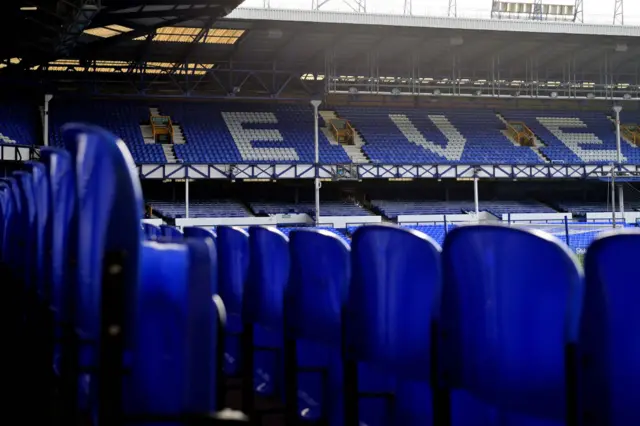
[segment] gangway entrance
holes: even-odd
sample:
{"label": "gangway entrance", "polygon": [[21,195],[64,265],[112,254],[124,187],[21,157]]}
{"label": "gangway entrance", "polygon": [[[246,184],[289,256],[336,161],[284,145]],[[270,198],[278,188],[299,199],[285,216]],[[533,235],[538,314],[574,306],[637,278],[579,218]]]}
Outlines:
{"label": "gangway entrance", "polygon": [[626,124],[620,126],[621,132],[624,137],[630,142],[637,146],[640,146],[640,127],[636,124]]}
{"label": "gangway entrance", "polygon": [[153,137],[156,143],[165,144],[173,144],[173,127],[171,119],[169,116],[156,115],[152,115],[150,119],[153,135]]}
{"label": "gangway entrance", "polygon": [[338,143],[342,144],[353,145],[354,143],[354,130],[349,121],[342,119],[331,119],[328,124],[330,130]]}
{"label": "gangway entrance", "polygon": [[528,146],[532,147],[535,146],[535,136],[533,132],[522,122],[507,122],[507,130],[509,134],[519,145],[524,146]]}

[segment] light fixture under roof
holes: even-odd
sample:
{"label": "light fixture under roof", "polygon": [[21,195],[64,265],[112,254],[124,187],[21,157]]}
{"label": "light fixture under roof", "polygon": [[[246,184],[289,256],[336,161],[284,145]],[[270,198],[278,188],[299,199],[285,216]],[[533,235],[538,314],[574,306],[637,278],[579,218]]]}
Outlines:
{"label": "light fixture under roof", "polygon": [[97,37],[104,38],[108,38],[133,31],[133,29],[131,28],[119,25],[109,25],[104,27],[91,28],[84,30],[84,33]]}
{"label": "light fixture under roof", "polygon": [[[152,41],[158,42],[179,43],[188,43],[197,42],[203,44],[224,44],[231,45],[236,43],[240,37],[244,34],[245,30],[216,28],[205,30],[205,34],[201,34],[204,28],[192,27],[162,27],[157,29]],[[146,40],[147,36],[142,36],[133,39],[137,41],[142,41]]]}

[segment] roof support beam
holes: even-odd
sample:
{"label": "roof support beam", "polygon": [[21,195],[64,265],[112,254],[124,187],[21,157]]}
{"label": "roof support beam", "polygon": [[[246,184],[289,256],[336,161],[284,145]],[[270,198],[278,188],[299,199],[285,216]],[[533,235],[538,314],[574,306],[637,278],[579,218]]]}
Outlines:
{"label": "roof support beam", "polygon": [[613,25],[624,25],[624,7],[623,0],[615,0],[614,8]]}
{"label": "roof support beam", "polygon": [[[367,9],[367,0],[343,0],[345,4],[355,12],[358,13],[366,13]],[[319,10],[323,6],[330,2],[332,0],[312,0],[312,10]]]}
{"label": "roof support beam", "polygon": [[130,20],[134,20],[154,18],[173,19],[182,17],[185,21],[209,16],[213,14],[221,14],[221,7],[217,5],[204,7],[198,7],[180,8],[179,10],[177,5],[170,9],[158,11],[143,11],[127,13],[121,12],[113,12],[109,10],[100,14],[92,21],[91,28],[99,27],[116,24],[126,26],[131,26]]}

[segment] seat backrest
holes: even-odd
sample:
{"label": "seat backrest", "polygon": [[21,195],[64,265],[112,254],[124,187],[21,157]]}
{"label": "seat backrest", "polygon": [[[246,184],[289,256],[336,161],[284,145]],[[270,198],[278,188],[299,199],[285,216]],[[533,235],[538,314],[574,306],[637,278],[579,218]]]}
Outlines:
{"label": "seat backrest", "polygon": [[242,312],[242,306],[249,267],[249,235],[244,229],[236,227],[221,226],[217,228],[217,239],[219,274],[219,293],[229,313],[235,315],[240,315]]}
{"label": "seat backrest", "polygon": [[33,177],[30,173],[23,171],[17,171],[12,174],[15,178],[18,189],[18,196],[20,197],[23,208],[22,212],[23,216],[21,229],[24,251],[22,252],[23,278],[28,289],[33,290],[33,278],[35,253],[36,219],[36,209],[33,188]]}
{"label": "seat backrest", "polygon": [[147,240],[156,240],[162,235],[162,231],[160,227],[152,224],[147,223],[143,223],[143,229]]}
{"label": "seat backrest", "polygon": [[[215,292],[217,278],[215,248],[211,240],[190,240],[182,244],[168,243],[144,242],[142,247],[141,278],[137,296],[138,304],[136,314],[136,337],[133,351],[131,392],[127,410],[132,414],[147,413],[164,415],[197,414],[212,413],[221,407],[216,407],[216,348],[218,328],[218,315],[217,306],[212,299]],[[164,331],[158,334],[158,328]]]}
{"label": "seat backrest", "polygon": [[288,239],[278,228],[258,226],[254,226],[249,229],[249,271],[244,293],[242,315],[244,321],[255,324],[276,329],[282,329],[284,313],[284,296],[289,277],[290,261],[288,247]]}
{"label": "seat backrest", "polygon": [[[442,370],[447,375],[447,386],[485,404],[492,410],[498,410],[505,419],[522,418],[565,421],[567,394],[565,362],[568,345],[575,343],[583,288],[583,276],[578,262],[567,246],[547,233],[495,225],[458,227],[449,233],[443,249],[443,264],[444,282],[440,320]],[[453,411],[462,411],[472,418],[482,418],[484,408],[458,407],[453,400]]]}
{"label": "seat backrest", "polygon": [[103,261],[108,253],[119,253],[122,259],[123,280],[128,282],[126,300],[127,317],[131,318],[135,299],[135,284],[138,278],[138,256],[141,232],[139,224],[142,218],[142,193],[134,162],[124,142],[112,134],[98,127],[78,124],[70,124],[63,127],[63,140],[75,163],[75,179],[78,201],[78,293],[76,301],[77,323],[80,332],[88,339],[97,339],[100,325],[101,299],[101,286],[103,270]]}
{"label": "seat backrest", "polygon": [[640,249],[640,233],[627,231],[617,235],[606,235],[596,239],[588,249],[585,260],[586,276],[584,305],[580,327],[579,352],[583,361],[580,373],[581,409],[581,426],[600,425],[616,426],[640,424],[640,366],[637,361],[640,357],[640,313],[638,306],[640,290],[636,285],[636,255]]}
{"label": "seat backrest", "polygon": [[3,252],[4,242],[4,238],[6,225],[5,221],[6,221],[9,215],[9,200],[10,198],[9,187],[7,183],[3,181],[0,181],[0,262],[3,262],[4,256]]}
{"label": "seat backrest", "polygon": [[[138,274],[143,199],[135,164],[123,141],[99,127],[77,124],[70,124],[63,127],[63,140],[73,159],[77,197],[77,263],[74,305],[74,323],[76,332],[84,343],[80,351],[80,365],[89,371],[82,375],[81,382],[87,384],[79,388],[81,392],[79,402],[81,409],[96,409],[99,417],[113,414],[117,408],[94,404],[101,400],[95,397],[100,387],[116,391],[120,378],[116,376],[117,372],[109,374],[105,370],[122,368],[119,364],[123,362],[114,349],[109,358],[101,356],[98,363],[98,350],[104,351],[117,345],[107,345],[103,337],[123,345],[116,351],[131,349],[133,342],[133,334],[131,328],[135,311]],[[102,282],[107,271],[110,277],[117,277],[118,286],[103,287]],[[116,334],[107,333],[115,321],[120,322],[120,332]],[[120,404],[118,396],[103,400]],[[96,380],[94,370],[104,374],[100,381]],[[110,296],[102,298],[106,287]]]}
{"label": "seat backrest", "polygon": [[52,218],[50,212],[51,209],[49,176],[45,165],[38,162],[27,162],[26,165],[31,168],[31,173],[33,180],[33,189],[36,217],[36,241],[35,254],[36,258],[35,277],[35,287],[42,300],[49,300],[50,292],[51,248],[51,233],[52,229],[51,224]]}
{"label": "seat backrest", "polygon": [[181,242],[184,237],[182,232],[175,227],[173,226],[165,225],[161,225],[160,227],[162,234],[162,236],[172,242]]}
{"label": "seat backrest", "polygon": [[50,277],[51,293],[51,305],[58,320],[71,321],[71,316],[73,309],[73,302],[71,290],[74,288],[75,276],[70,270],[71,245],[76,246],[77,223],[73,222],[76,205],[76,192],[73,167],[70,154],[66,150],[46,147],[41,149],[41,161],[45,165],[50,182],[51,220],[51,273]]}
{"label": "seat backrest", "polygon": [[3,178],[6,187],[5,208],[5,216],[3,248],[3,260],[7,265],[11,265],[15,268],[19,267],[18,254],[22,249],[19,241],[20,236],[21,224],[23,218],[21,215],[21,200],[17,195],[18,189],[14,178]]}
{"label": "seat backrest", "polygon": [[359,228],[353,235],[351,250],[352,276],[345,312],[346,332],[345,340],[349,358],[381,365],[388,371],[422,381],[431,379],[430,365],[432,348],[431,333],[435,313],[439,305],[441,285],[440,247],[431,239],[423,233],[391,226],[373,225]]}
{"label": "seat backrest", "polygon": [[333,233],[325,230],[295,230],[290,235],[289,251],[291,260],[290,278],[285,297],[285,318],[287,330],[296,338],[337,345],[341,345],[342,327],[342,311],[347,298],[350,276],[350,247]]}
{"label": "seat backrest", "polygon": [[196,238],[209,239],[215,243],[216,238],[216,234],[213,230],[199,227],[185,227],[183,229],[184,237],[189,238]]}

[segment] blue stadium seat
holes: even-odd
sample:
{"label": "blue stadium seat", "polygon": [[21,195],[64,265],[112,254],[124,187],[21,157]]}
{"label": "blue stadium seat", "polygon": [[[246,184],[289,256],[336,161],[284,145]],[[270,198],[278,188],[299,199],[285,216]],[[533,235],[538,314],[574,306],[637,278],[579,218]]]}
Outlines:
{"label": "blue stadium seat", "polygon": [[575,405],[575,380],[568,380],[572,366],[572,346],[576,343],[583,288],[583,277],[576,259],[566,246],[546,233],[499,226],[467,226],[455,228],[449,234],[443,248],[443,266],[444,280],[440,318],[441,373],[446,386],[450,391],[452,425],[505,426],[566,425]]}
{"label": "blue stadium seat", "polygon": [[179,242],[183,240],[184,236],[182,232],[173,226],[165,225],[161,225],[160,228],[163,237],[168,241],[175,242]]}
{"label": "blue stadium seat", "polygon": [[[45,165],[50,187],[49,191],[50,201],[50,240],[48,284],[49,289],[47,300],[51,312],[50,329],[54,339],[50,355],[55,377],[68,378],[73,372],[74,356],[68,351],[72,351],[73,331],[71,327],[74,309],[72,295],[76,280],[75,275],[72,271],[72,261],[77,251],[77,234],[76,195],[73,164],[70,155],[66,150],[46,147],[41,149],[41,162]],[[75,399],[71,395],[75,394],[76,385],[75,381],[68,380],[61,383],[60,391],[63,396],[63,418],[70,418],[75,409]]]}
{"label": "blue stadium seat", "polygon": [[0,266],[2,263],[3,254],[2,250],[4,243],[5,222],[5,218],[8,213],[7,200],[7,186],[6,182],[0,181]]}
{"label": "blue stadium seat", "polygon": [[51,202],[50,198],[51,190],[47,168],[43,163],[37,162],[29,162],[25,164],[31,168],[36,217],[36,242],[34,275],[35,279],[35,287],[41,302],[50,301],[50,279],[52,248],[51,242],[52,232],[52,225]]}
{"label": "blue stadium seat", "polygon": [[16,182],[17,196],[20,197],[22,208],[21,238],[23,245],[22,251],[18,254],[21,256],[20,264],[22,265],[22,275],[21,279],[25,284],[29,297],[34,293],[33,282],[34,262],[32,262],[35,253],[34,250],[36,233],[35,230],[36,216],[35,203],[33,189],[33,178],[31,174],[23,171],[18,171],[13,173]]}
{"label": "blue stadium seat", "polygon": [[[217,273],[215,247],[211,240],[191,238],[183,244],[144,242],[142,250],[141,273],[142,279],[136,295],[138,301],[135,320],[136,339],[133,345],[131,387],[125,399],[128,413],[143,417],[148,415],[173,417],[177,421],[180,415],[212,413],[219,409],[216,394],[217,357],[217,335],[220,331],[217,305],[210,302],[217,289]],[[158,328],[164,331],[158,334]]]}
{"label": "blue stadium seat", "polygon": [[255,395],[260,394],[275,398],[282,398],[284,392],[282,361],[284,313],[284,296],[289,277],[290,262],[287,237],[275,228],[254,226],[249,229],[249,270],[242,301],[242,318],[243,324],[242,339],[242,370],[244,411],[256,415]]}
{"label": "blue stadium seat", "polygon": [[640,369],[637,361],[640,357],[640,312],[637,307],[638,289],[635,284],[636,268],[636,255],[640,247],[640,234],[631,230],[617,235],[605,235],[595,240],[587,252],[585,261],[586,277],[584,306],[580,328],[579,347],[578,351],[582,360],[579,383],[582,398],[580,409],[580,426],[598,425],[618,426],[640,424]]}
{"label": "blue stadium seat", "polygon": [[210,229],[203,228],[199,227],[183,227],[184,238],[196,238],[209,239],[214,243],[216,239],[216,232]]}
{"label": "blue stadium seat", "polygon": [[227,312],[227,328],[225,332],[225,363],[224,370],[227,375],[234,376],[240,373],[241,350],[239,337],[242,330],[242,306],[249,265],[249,243],[247,231],[237,227],[219,226],[216,231],[219,262],[219,293],[225,305]]}
{"label": "blue stadium seat", "polygon": [[[382,424],[431,425],[433,416],[430,383],[433,379],[431,370],[432,354],[432,327],[439,303],[441,280],[439,246],[423,233],[390,226],[374,225],[361,227],[354,233],[352,241],[352,278],[344,317],[346,322],[344,378],[345,382],[345,426],[357,425],[360,420],[368,424],[376,423],[376,418],[387,419]],[[367,364],[376,370],[386,372],[397,378],[397,383],[389,382],[384,390],[389,393],[395,409],[382,411],[370,418],[375,411],[358,413],[358,392],[372,392],[358,381],[365,375],[358,371],[355,362]]]}
{"label": "blue stadium seat", "polygon": [[[140,221],[142,217],[142,195],[140,185],[132,159],[123,142],[111,134],[97,127],[74,124],[69,124],[63,130],[63,140],[75,163],[78,215],[77,251],[78,255],[77,286],[75,295],[74,324],[82,344],[79,354],[79,364],[82,369],[95,368],[100,358],[100,371],[85,372],[80,376],[82,385],[79,390],[79,400],[80,408],[105,419],[119,414],[118,408],[98,403],[96,395],[121,394],[122,379],[116,372],[115,377],[104,377],[104,371],[122,371],[122,354],[125,348],[131,349],[133,336],[131,332],[110,334],[103,324],[118,324],[119,328],[132,324],[133,303],[136,299],[136,283],[138,279],[138,264],[141,236]],[[103,346],[114,348],[120,347],[120,353],[106,353],[97,351]],[[112,302],[122,304],[107,310],[102,309],[103,303]],[[102,285],[106,279],[118,281],[119,285]],[[95,414],[97,405],[103,410]]]}
{"label": "blue stadium seat", "polygon": [[143,223],[143,227],[142,227],[145,237],[146,240],[156,241],[158,238],[162,236],[162,231],[160,227],[149,223]]}
{"label": "blue stadium seat", "polygon": [[[334,425],[342,424],[342,397],[343,391],[341,363],[342,329],[342,313],[348,292],[350,276],[350,247],[334,233],[324,230],[295,230],[290,235],[290,254],[291,262],[290,277],[285,296],[285,367],[286,399],[288,406],[287,423],[294,424],[300,415],[306,419]],[[299,390],[304,393],[304,398],[298,398]]]}

